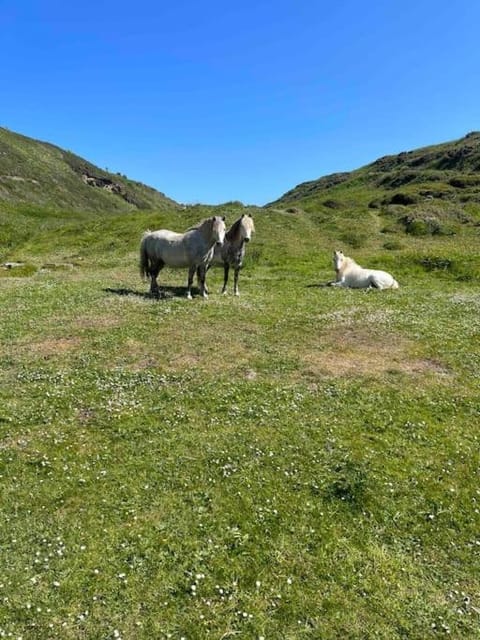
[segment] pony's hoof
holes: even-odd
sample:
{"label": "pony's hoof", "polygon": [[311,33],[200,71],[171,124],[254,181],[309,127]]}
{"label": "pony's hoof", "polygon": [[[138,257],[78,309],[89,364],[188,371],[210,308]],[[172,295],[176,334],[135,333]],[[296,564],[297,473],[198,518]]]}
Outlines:
{"label": "pony's hoof", "polygon": [[236,297],[239,297],[240,295],[239,291],[235,291],[234,294]]}

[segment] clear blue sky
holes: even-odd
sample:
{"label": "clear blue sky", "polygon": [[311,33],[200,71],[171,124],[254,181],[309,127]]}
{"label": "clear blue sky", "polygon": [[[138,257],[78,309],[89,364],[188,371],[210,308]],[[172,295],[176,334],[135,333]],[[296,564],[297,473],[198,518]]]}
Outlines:
{"label": "clear blue sky", "polygon": [[262,205],[300,183],[334,172],[353,170],[383,155],[459,138],[470,131],[480,129],[480,2],[476,0],[389,0],[378,1],[262,0],[222,1],[174,0],[100,1],[0,0],[0,126],[64,147],[102,167],[146,183],[185,203],[217,203],[233,200]]}

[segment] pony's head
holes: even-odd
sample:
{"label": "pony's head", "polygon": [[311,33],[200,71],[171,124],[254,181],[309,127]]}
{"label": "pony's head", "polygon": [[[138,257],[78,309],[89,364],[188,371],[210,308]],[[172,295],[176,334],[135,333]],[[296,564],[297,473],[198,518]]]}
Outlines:
{"label": "pony's head", "polygon": [[225,238],[226,229],[225,220],[225,216],[214,216],[210,219],[212,224],[212,237],[215,241],[217,245],[223,245]]}
{"label": "pony's head", "polygon": [[249,242],[255,230],[252,216],[249,214],[242,214],[239,218],[238,217],[226,233],[226,238],[229,242],[238,243]]}
{"label": "pony's head", "polygon": [[345,260],[345,257],[342,251],[336,250],[333,253],[333,262],[334,270],[338,272],[341,268]]}
{"label": "pony's head", "polygon": [[253,219],[250,214],[243,214],[241,218],[240,229],[241,239],[246,242],[250,242],[252,235],[255,231]]}

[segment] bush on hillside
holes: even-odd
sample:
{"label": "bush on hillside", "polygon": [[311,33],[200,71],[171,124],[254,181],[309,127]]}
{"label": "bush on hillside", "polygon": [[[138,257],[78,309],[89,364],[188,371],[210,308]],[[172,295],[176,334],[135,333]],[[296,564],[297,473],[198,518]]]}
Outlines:
{"label": "bush on hillside", "polygon": [[354,249],[358,249],[364,246],[366,242],[367,238],[366,234],[353,230],[344,232],[341,236],[341,240],[349,245]]}
{"label": "bush on hillside", "polygon": [[418,203],[418,196],[401,192],[398,192],[391,197],[387,202],[389,204],[394,204],[407,206]]}
{"label": "bush on hillside", "polygon": [[453,226],[447,222],[441,222],[436,216],[417,214],[409,214],[401,219],[407,233],[413,236],[444,235],[454,235],[455,231]]}
{"label": "bush on hillside", "polygon": [[388,241],[383,244],[384,248],[388,250],[400,250],[404,248],[404,245],[397,241]]}
{"label": "bush on hillside", "polygon": [[344,206],[343,205],[342,203],[332,199],[328,199],[324,201],[323,200],[323,205],[328,208],[331,209],[340,209]]}

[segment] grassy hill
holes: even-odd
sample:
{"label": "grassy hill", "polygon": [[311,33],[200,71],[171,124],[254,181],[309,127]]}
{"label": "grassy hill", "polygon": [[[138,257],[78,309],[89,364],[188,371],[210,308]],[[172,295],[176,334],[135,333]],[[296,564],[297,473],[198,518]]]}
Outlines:
{"label": "grassy hill", "polygon": [[364,167],[351,172],[338,173],[326,176],[314,181],[305,182],[287,192],[271,205],[288,204],[300,201],[306,201],[310,204],[316,200],[320,200],[331,193],[362,186],[379,191],[377,197],[385,196],[385,204],[392,200],[400,204],[413,204],[423,198],[458,200],[463,203],[470,202],[480,202],[480,132],[471,132],[459,140],[383,157]]}
{"label": "grassy hill", "polygon": [[[431,637],[478,638],[480,616],[479,487],[480,271],[476,201],[460,202],[433,196],[446,231],[413,232],[401,219],[432,200],[401,204],[382,202],[396,191],[350,174],[348,180],[322,188],[312,196],[282,201],[263,209],[229,203],[219,207],[200,206],[74,216],[52,225],[42,212],[34,232],[14,237],[5,257],[26,266],[0,271],[0,544],[0,635],[27,640],[97,638],[204,640],[210,638],[421,640]],[[159,277],[168,294],[162,300],[151,299],[138,275],[138,243],[145,227],[183,229],[213,212],[225,214],[229,223],[246,210],[254,216],[256,229],[240,279],[240,298],[219,295],[223,271],[212,269],[208,275],[210,299],[185,300],[186,272],[165,269]],[[331,251],[337,246],[367,265],[389,269],[401,283],[399,291],[353,291],[321,286],[332,277]],[[449,215],[452,202],[471,217],[464,221]]]}
{"label": "grassy hill", "polygon": [[145,185],[128,179],[124,176],[110,173],[75,155],[52,144],[40,141],[0,128],[0,206],[4,203],[15,205],[27,204],[44,208],[74,211],[107,212],[131,211],[137,209],[149,209],[175,203],[163,194]]}
{"label": "grassy hill", "polygon": [[110,173],[71,153],[49,143],[43,142],[0,128],[0,261],[4,261],[14,248],[31,237],[54,232],[64,233],[69,225],[80,226],[91,221],[101,224],[103,218],[118,214],[133,214],[139,211],[161,211],[178,208],[178,204],[161,193],[143,184],[128,179],[124,176]]}
{"label": "grassy hill", "polygon": [[357,249],[367,242],[369,236],[379,230],[385,235],[385,247],[394,246],[405,239],[405,233],[411,236],[440,236],[461,233],[464,226],[477,226],[480,222],[480,133],[474,131],[460,140],[384,157],[364,167],[352,172],[335,174],[312,181],[300,184],[269,205],[270,208],[288,210],[293,213],[299,209],[313,214],[320,224],[337,231],[341,240]]}

